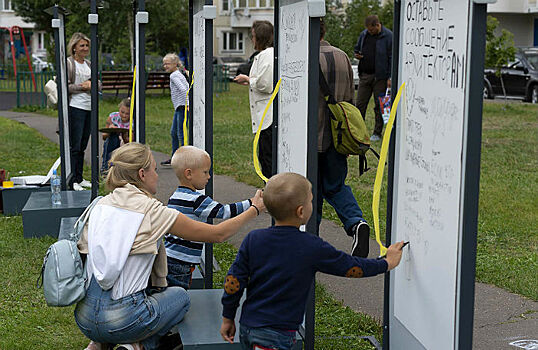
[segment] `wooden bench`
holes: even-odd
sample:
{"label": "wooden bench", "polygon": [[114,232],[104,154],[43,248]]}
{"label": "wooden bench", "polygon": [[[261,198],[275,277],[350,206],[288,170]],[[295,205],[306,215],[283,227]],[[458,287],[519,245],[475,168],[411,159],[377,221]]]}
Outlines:
{"label": "wooden bench", "polygon": [[[132,89],[133,77],[133,72],[129,71],[103,71],[101,74],[102,90],[116,90],[116,97],[118,96],[119,90],[126,90],[130,91]],[[147,75],[145,90],[153,90],[160,89],[164,95],[165,90],[169,88],[169,73],[163,72],[149,72]]]}
{"label": "wooden bench", "polygon": [[[223,289],[208,289],[204,290],[188,290],[191,302],[190,308],[182,322],[172,329],[179,332],[183,345],[183,350],[196,349],[218,350],[223,349],[241,349],[239,341],[239,319],[241,312],[241,306],[245,298],[244,294],[239,308],[236,314],[236,324],[237,330],[233,345],[223,340],[219,333],[222,320],[222,309],[221,298],[223,293]],[[301,337],[297,334],[297,342],[293,350],[302,349],[303,343]]]}

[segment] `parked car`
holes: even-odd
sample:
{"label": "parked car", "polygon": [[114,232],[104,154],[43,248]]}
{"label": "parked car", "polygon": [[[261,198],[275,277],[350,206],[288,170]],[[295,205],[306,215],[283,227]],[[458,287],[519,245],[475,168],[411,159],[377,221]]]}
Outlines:
{"label": "parked car", "polygon": [[233,80],[237,74],[238,67],[242,64],[246,63],[245,59],[241,57],[233,57],[230,56],[226,57],[214,57],[213,63],[225,66],[228,70],[228,79]]}
{"label": "parked car", "polygon": [[38,73],[43,71],[52,70],[54,69],[52,64],[47,62],[46,57],[47,56],[36,55],[38,54],[32,54],[32,63],[34,72]]}
{"label": "parked car", "polygon": [[[538,48],[518,48],[514,61],[501,68],[501,72],[507,96],[520,98],[532,103],[538,103]],[[498,95],[504,96],[500,77],[496,75],[495,69],[487,68],[484,74],[484,98],[491,99]]]}
{"label": "parked car", "polygon": [[351,61],[352,68],[353,72],[353,76],[354,86],[355,90],[358,90],[359,80],[359,75],[358,70],[359,60],[355,58],[354,57]]}

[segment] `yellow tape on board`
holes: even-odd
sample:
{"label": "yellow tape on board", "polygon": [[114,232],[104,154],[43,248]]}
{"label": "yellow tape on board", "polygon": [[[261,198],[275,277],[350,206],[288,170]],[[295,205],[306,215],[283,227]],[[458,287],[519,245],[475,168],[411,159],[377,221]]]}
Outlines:
{"label": "yellow tape on board", "polygon": [[133,142],[133,117],[134,101],[135,95],[136,75],[136,65],[134,68],[133,76],[133,80],[131,96],[130,103],[130,115],[129,134],[129,142]]}
{"label": "yellow tape on board", "polygon": [[280,78],[276,85],[269,101],[265,109],[258,127],[253,143],[253,159],[255,170],[259,177],[265,182],[269,181],[263,174],[260,166],[257,152],[259,139],[261,130],[265,117],[277,94],[281,83],[281,79]]}
{"label": "yellow tape on board", "polygon": [[379,212],[380,192],[383,179],[383,175],[387,156],[389,143],[397,109],[402,93],[405,89],[405,83],[403,83],[398,90],[396,97],[392,105],[389,120],[387,124],[383,139],[377,170],[374,186],[372,208],[374,223],[374,228],[376,240],[380,248],[380,256],[386,255],[387,248],[381,243],[379,223]]}
{"label": "yellow tape on board", "polygon": [[[186,106],[184,114],[183,130],[184,142],[184,146],[190,145],[189,144],[189,136],[187,126],[187,116],[188,110]],[[192,72],[190,85],[186,95],[186,103],[188,103],[189,93],[193,85],[194,79],[194,72]]]}

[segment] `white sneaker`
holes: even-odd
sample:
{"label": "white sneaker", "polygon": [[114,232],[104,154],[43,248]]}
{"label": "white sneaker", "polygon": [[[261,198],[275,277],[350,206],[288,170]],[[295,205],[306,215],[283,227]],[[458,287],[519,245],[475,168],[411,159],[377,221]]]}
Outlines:
{"label": "white sneaker", "polygon": [[92,187],[91,182],[88,181],[83,179],[80,183],[80,186],[87,188],[91,188]]}
{"label": "white sneaker", "polygon": [[81,191],[86,190],[78,183],[73,183],[73,190],[77,191]]}
{"label": "white sneaker", "polygon": [[370,141],[376,142],[374,141],[380,141],[381,138],[379,138],[381,137],[375,134],[374,134],[370,137]]}

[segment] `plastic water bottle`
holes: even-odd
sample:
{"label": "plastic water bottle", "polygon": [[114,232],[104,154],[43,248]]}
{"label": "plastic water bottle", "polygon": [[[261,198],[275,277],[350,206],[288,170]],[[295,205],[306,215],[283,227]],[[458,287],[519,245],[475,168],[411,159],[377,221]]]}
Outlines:
{"label": "plastic water bottle", "polygon": [[50,180],[52,196],[51,194],[51,201],[53,206],[56,206],[61,205],[61,193],[60,195],[61,187],[61,180],[59,176],[57,175],[57,171],[53,169],[53,173]]}

